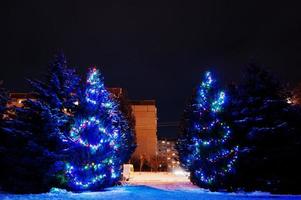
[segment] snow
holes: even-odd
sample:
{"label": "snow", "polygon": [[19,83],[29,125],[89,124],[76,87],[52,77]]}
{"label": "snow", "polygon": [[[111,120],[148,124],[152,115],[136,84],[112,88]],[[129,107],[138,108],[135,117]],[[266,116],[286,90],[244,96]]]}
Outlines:
{"label": "snow", "polygon": [[133,176],[131,177],[129,182],[131,183],[150,182],[156,182],[154,183],[163,182],[173,182],[171,183],[178,182],[189,182],[188,176],[182,175],[176,175],[170,172],[134,172]]}
{"label": "snow", "polygon": [[177,176],[171,173],[154,173],[136,172],[130,181],[124,182],[122,186],[118,186],[106,189],[98,192],[93,192],[73,193],[65,190],[54,188],[48,193],[38,194],[31,194],[21,195],[0,193],[0,200],[71,200],[75,199],[80,200],[108,200],[112,199],[133,200],[141,200],[139,199],[148,200],[191,200],[195,199],[200,200],[262,200],[266,199],[289,200],[301,199],[301,195],[272,195],[268,193],[259,192],[247,193],[233,193],[211,192],[207,190],[201,189],[191,184],[186,176]]}
{"label": "snow", "polygon": [[[242,193],[236,194],[232,193],[208,192],[208,191],[195,188],[188,190],[181,189],[177,189],[169,190],[167,185],[167,189],[160,189],[149,186],[143,185],[135,186],[137,185],[129,185],[125,186],[121,186],[115,187],[99,192],[90,192],[76,193],[68,192],[64,190],[56,190],[48,193],[40,194],[14,195],[16,194],[0,194],[0,200],[25,200],[23,199],[31,200],[71,200],[75,199],[82,200],[107,200],[112,199],[133,200],[137,200],[141,199],[146,200],[160,200],[162,199],[167,200],[171,199],[176,200],[188,200],[192,199],[205,200],[246,200],[244,199],[252,200],[275,199],[282,200],[297,199],[301,199],[301,196],[285,195],[272,195],[265,193],[255,192],[257,193]],[[161,184],[162,187],[164,184]]]}

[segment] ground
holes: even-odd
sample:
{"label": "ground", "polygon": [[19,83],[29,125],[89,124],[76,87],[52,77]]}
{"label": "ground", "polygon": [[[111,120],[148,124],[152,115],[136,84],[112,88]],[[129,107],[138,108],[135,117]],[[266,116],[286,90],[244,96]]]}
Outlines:
{"label": "ground", "polygon": [[162,200],[160,199],[169,200],[169,199],[176,200],[188,200],[192,199],[205,200],[246,200],[244,199],[252,200],[275,199],[280,200],[297,199],[301,199],[301,195],[271,195],[267,193],[258,192],[250,193],[232,193],[210,192],[194,186],[190,183],[186,177],[173,175],[169,173],[135,173],[134,177],[128,182],[124,182],[122,186],[113,187],[100,192],[93,192],[73,193],[58,189],[52,189],[49,193],[29,195],[0,194],[0,200],[22,200],[26,199],[31,200],[70,200],[74,199],[83,200],[107,200],[112,199],[133,200],[137,200],[141,199],[146,200]]}

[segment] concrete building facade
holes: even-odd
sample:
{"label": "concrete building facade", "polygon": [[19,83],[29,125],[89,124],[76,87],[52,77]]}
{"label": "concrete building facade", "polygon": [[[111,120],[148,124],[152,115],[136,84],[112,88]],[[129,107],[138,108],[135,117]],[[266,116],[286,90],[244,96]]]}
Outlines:
{"label": "concrete building facade", "polygon": [[133,112],[135,117],[136,123],[135,127],[136,133],[137,148],[133,155],[133,157],[139,158],[142,156],[148,161],[152,160],[150,159],[154,157],[155,157],[158,152],[157,147],[157,109],[154,100],[146,100],[142,101],[131,101],[131,104]]}

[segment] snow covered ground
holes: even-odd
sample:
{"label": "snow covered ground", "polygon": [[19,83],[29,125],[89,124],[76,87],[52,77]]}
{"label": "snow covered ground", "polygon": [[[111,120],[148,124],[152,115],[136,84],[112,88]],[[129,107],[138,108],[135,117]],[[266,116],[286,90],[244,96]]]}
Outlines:
{"label": "snow covered ground", "polygon": [[7,194],[0,194],[0,200],[71,200],[75,199],[80,200],[108,200],[112,199],[133,200],[170,200],[168,199],[177,200],[191,200],[195,199],[200,200],[262,200],[266,199],[289,200],[301,199],[301,195],[271,195],[267,193],[256,192],[252,193],[232,193],[210,192],[199,188],[191,184],[187,178],[187,177],[176,176],[170,173],[135,173],[134,177],[128,182],[124,182],[124,185],[110,188],[99,192],[90,192],[76,193],[68,192],[64,190],[54,189],[51,192],[42,194],[23,195]]}
{"label": "snow covered ground", "polygon": [[180,175],[175,175],[174,173],[168,172],[134,172],[133,176],[130,178],[130,182],[132,183],[147,182],[156,182],[156,183],[164,181],[165,182],[189,182],[189,180],[188,176]]}
{"label": "snow covered ground", "polygon": [[230,194],[218,193],[214,193],[195,188],[187,190],[179,189],[175,189],[171,190],[167,189],[160,189],[142,185],[138,186],[133,186],[130,185],[126,186],[120,186],[111,188],[104,191],[98,192],[93,192],[75,193],[67,192],[63,190],[53,191],[45,194],[25,195],[4,194],[0,194],[0,200],[26,200],[24,199],[32,200],[71,200],[75,199],[80,200],[108,200],[112,199],[133,200],[137,200],[141,199],[146,200],[185,200],[191,200],[195,199],[200,200],[262,200],[267,199],[288,200],[301,199],[301,196],[279,195],[271,195],[264,193]]}

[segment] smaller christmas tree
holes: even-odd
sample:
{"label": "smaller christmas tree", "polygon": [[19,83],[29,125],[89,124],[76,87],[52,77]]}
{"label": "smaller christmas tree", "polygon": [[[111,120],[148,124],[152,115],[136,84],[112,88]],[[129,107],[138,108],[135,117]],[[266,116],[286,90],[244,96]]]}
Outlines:
{"label": "smaller christmas tree", "polygon": [[216,85],[216,81],[212,77],[210,72],[206,72],[203,81],[196,90],[192,100],[185,110],[181,126],[182,135],[178,141],[177,146],[181,163],[191,174],[190,176],[193,183],[203,188],[208,188],[212,190],[220,189],[225,187],[224,182],[227,175],[234,171],[234,165],[236,161],[238,153],[238,146],[231,145],[231,129],[222,119],[221,115],[226,97],[225,92],[219,91]]}
{"label": "smaller christmas tree", "polygon": [[89,69],[85,90],[80,99],[78,112],[74,115],[75,121],[71,128],[70,135],[70,139],[73,143],[70,148],[71,152],[74,156],[66,163],[66,174],[68,181],[68,186],[73,190],[97,190],[102,188],[111,186],[117,183],[121,176],[121,170],[122,164],[126,162],[133,150],[134,144],[134,140],[132,130],[129,126],[127,121],[121,112],[118,104],[104,86],[103,78],[96,68]]}

